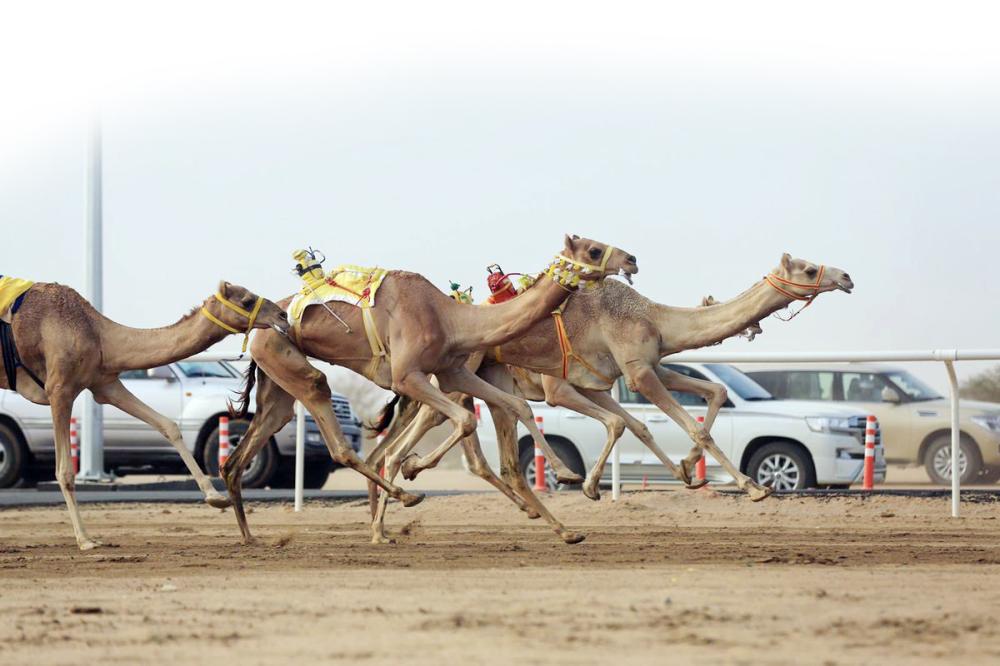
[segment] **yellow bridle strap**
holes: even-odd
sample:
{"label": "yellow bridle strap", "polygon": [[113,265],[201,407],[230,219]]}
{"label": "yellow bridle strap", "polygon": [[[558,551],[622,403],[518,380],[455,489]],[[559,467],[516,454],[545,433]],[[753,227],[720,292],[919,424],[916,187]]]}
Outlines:
{"label": "yellow bridle strap", "polygon": [[258,296],[257,300],[252,310],[248,311],[226,299],[221,293],[216,293],[213,297],[222,305],[248,319],[247,327],[245,331],[241,331],[227,324],[216,317],[204,306],[201,308],[201,312],[205,317],[225,330],[234,334],[244,333],[245,336],[242,347],[242,353],[246,352],[249,336],[264,301],[263,297]]}

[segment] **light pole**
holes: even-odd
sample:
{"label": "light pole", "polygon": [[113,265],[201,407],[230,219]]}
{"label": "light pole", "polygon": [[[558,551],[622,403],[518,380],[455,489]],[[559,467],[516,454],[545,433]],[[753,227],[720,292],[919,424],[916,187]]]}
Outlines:
{"label": "light pole", "polygon": [[[102,207],[102,143],[100,122],[95,120],[88,140],[86,202],[86,270],[85,275],[86,295],[93,307],[99,312],[103,310]],[[112,478],[104,471],[103,442],[103,420],[102,407],[95,402],[90,391],[85,391],[82,396],[83,409],[82,416],[82,435],[79,480],[106,481]]]}

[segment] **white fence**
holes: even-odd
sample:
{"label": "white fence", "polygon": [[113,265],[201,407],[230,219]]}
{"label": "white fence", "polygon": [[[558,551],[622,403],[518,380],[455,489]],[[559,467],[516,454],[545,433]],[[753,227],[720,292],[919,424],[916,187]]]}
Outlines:
{"label": "white fence", "polygon": [[[1000,349],[975,349],[969,350],[942,349],[938,350],[822,352],[805,352],[741,353],[702,351],[684,352],[668,357],[671,361],[684,362],[723,363],[895,362],[940,362],[944,364],[949,382],[951,397],[951,444],[952,470],[959,470],[960,435],[958,385],[953,363],[960,361],[1000,360]],[[300,511],[302,506],[304,457],[304,411],[297,402],[296,411],[297,417],[295,479],[295,510]],[[612,456],[612,469],[613,499],[618,499],[620,491],[620,457],[617,445]],[[194,356],[194,360],[216,361],[221,360],[236,361],[240,354],[227,352],[207,352]],[[960,479],[958,474],[952,473],[952,517],[958,517],[960,513]]]}

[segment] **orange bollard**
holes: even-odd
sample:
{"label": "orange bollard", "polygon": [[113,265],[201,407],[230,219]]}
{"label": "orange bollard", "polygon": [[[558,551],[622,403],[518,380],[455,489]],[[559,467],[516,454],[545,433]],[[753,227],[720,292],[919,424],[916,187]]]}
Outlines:
{"label": "orange bollard", "polygon": [[218,464],[221,472],[230,455],[229,417],[224,416],[219,417],[219,435],[218,458]]}
{"label": "orange bollard", "polygon": [[475,417],[477,421],[477,425],[481,420],[481,406],[478,402],[474,404],[474,411]]}
{"label": "orange bollard", "polygon": [[[706,461],[704,451],[696,464],[696,480],[704,480],[706,477]],[[704,416],[699,416],[695,419],[700,423],[704,423],[705,419]]]}
{"label": "orange bollard", "polygon": [[875,415],[869,415],[867,419],[865,435],[865,452],[864,457],[863,490],[873,490],[874,484],[874,468],[875,446],[875,438],[877,421]]}
{"label": "orange bollard", "polygon": [[71,457],[74,471],[74,475],[78,475],[80,466],[79,455],[79,438],[76,417],[71,417],[70,424],[70,443]]}
{"label": "orange bollard", "polygon": [[[534,455],[535,459],[534,464],[535,477],[534,490],[539,491],[543,491],[547,490],[547,485],[545,479],[545,459],[543,450],[536,445],[534,451]],[[535,421],[540,432],[544,435],[544,428],[543,417],[537,415]]]}

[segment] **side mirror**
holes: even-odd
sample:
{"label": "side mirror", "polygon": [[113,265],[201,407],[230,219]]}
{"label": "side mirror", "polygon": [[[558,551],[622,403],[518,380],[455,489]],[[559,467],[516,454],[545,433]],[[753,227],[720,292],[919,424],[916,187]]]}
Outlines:
{"label": "side mirror", "polygon": [[884,387],[881,392],[881,398],[883,402],[898,404],[901,402],[901,398],[898,392],[894,389],[890,387]]}

